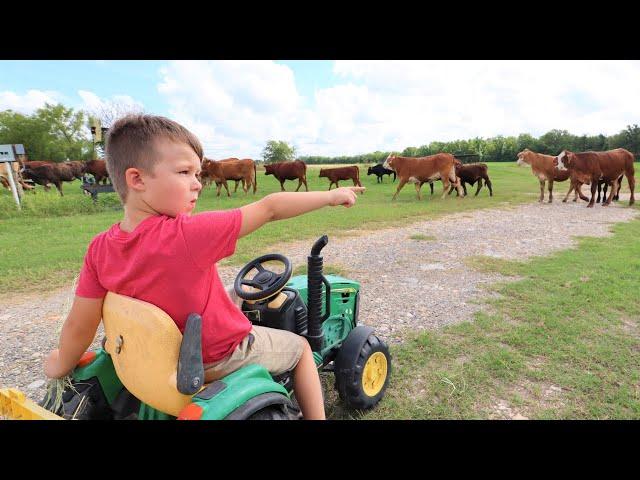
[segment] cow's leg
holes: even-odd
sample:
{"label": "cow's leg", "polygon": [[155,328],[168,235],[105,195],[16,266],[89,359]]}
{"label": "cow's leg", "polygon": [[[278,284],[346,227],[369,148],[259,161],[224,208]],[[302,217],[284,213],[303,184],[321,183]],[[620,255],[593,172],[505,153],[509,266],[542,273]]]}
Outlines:
{"label": "cow's leg", "polygon": [[377,183],[383,183],[382,180],[383,175],[377,175]]}
{"label": "cow's leg", "polygon": [[[604,200],[605,197],[603,197],[603,206],[607,206],[610,205],[618,186],[618,178],[615,178],[612,183],[611,188],[611,190],[609,196],[606,200],[606,203]],[[606,191],[606,186],[607,184],[605,182],[605,193]],[[606,197],[606,192],[605,195]]]}
{"label": "cow's leg", "polygon": [[227,193],[228,197],[230,197],[230,193],[228,188],[228,184],[227,184],[226,180],[222,183]]}
{"label": "cow's leg", "polygon": [[544,192],[545,180],[539,180],[540,186],[540,194],[539,201],[541,204],[544,200]]}
{"label": "cow's leg", "polygon": [[618,201],[619,199],[619,193],[621,188],[622,182],[624,175],[620,175],[618,179],[618,188],[615,195],[613,199],[614,201]]}
{"label": "cow's leg", "polygon": [[61,196],[63,196],[63,194],[61,186],[61,181],[57,180],[59,181],[55,182],[54,183]]}
{"label": "cow's leg", "polygon": [[305,187],[305,188],[308,193],[308,187],[306,179],[306,175],[305,177],[304,175],[303,180]]}
{"label": "cow's leg", "polygon": [[[434,188],[433,181],[431,181],[429,182],[430,190],[430,195],[433,195],[434,191]],[[395,178],[394,179],[395,181]]]}
{"label": "cow's leg", "polygon": [[[450,194],[454,191],[455,187],[454,185],[450,185],[448,193],[448,195],[452,195]],[[429,184],[432,185],[432,183]]]}
{"label": "cow's leg", "polygon": [[[601,197],[602,185],[601,181],[598,181],[597,196],[596,203],[600,203]],[[605,191],[606,193],[606,190]]]}
{"label": "cow's leg", "polygon": [[629,187],[630,191],[630,198],[629,205],[633,205],[635,201],[634,196],[634,190],[635,184],[634,173],[632,172],[626,172]]}
{"label": "cow's leg", "polygon": [[284,180],[280,180],[281,187],[281,191],[285,191],[284,184]]}
{"label": "cow's leg", "polygon": [[300,178],[299,177],[299,182],[298,186],[295,191],[297,192],[302,185],[302,182]]}
{"label": "cow's leg", "polygon": [[489,177],[488,178],[488,174],[484,179],[486,187],[489,189],[490,195],[492,198],[492,184]]}
{"label": "cow's leg", "polygon": [[582,182],[578,182],[577,187],[577,192],[581,200],[588,202],[589,202],[589,198],[583,194],[581,189],[583,184]]}
{"label": "cow's leg", "polygon": [[460,178],[455,175],[455,171],[453,171],[452,176],[451,176],[447,179],[454,184],[458,192],[459,197],[460,196],[466,196],[467,192],[466,191],[466,187],[463,188],[461,185],[462,181],[461,178]]}
{"label": "cow's leg", "polygon": [[401,178],[398,185],[397,189],[394,195],[393,196],[392,201],[396,199],[397,195],[407,182],[407,180],[403,178]]}
{"label": "cow's leg", "polygon": [[478,178],[478,183],[477,190],[474,196],[477,196],[479,193],[483,185],[483,183],[482,178]]}
{"label": "cow's leg", "polygon": [[217,195],[215,196],[219,197],[220,195],[221,190],[222,186],[222,184],[220,183],[216,183],[216,185]]}
{"label": "cow's leg", "polygon": [[553,185],[553,180],[549,180],[548,183],[549,198],[548,203],[552,203],[552,199],[553,199],[552,195]]}
{"label": "cow's leg", "polygon": [[596,179],[592,179],[591,182],[591,197],[587,206],[587,208],[593,208],[594,206],[594,201],[596,197],[596,193],[598,186],[598,180]]}
{"label": "cow's leg", "polygon": [[570,187],[563,200],[561,201],[564,203],[566,203],[571,192],[574,191],[575,187],[575,183],[572,181],[570,181]]}
{"label": "cow's leg", "polygon": [[422,200],[421,199],[420,191],[422,184],[421,182],[417,182],[415,183],[415,187],[417,194],[417,196],[418,200]]}

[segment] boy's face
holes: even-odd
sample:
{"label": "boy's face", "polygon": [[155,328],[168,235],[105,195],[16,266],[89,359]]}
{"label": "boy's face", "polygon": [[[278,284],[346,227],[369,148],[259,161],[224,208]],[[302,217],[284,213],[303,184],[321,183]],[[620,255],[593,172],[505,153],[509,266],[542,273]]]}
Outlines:
{"label": "boy's face", "polygon": [[145,190],[142,194],[142,200],[159,213],[174,217],[181,213],[190,214],[194,208],[202,186],[197,177],[201,169],[200,159],[188,144],[165,139],[159,139],[154,142],[154,153],[156,160],[153,171],[144,175]]}

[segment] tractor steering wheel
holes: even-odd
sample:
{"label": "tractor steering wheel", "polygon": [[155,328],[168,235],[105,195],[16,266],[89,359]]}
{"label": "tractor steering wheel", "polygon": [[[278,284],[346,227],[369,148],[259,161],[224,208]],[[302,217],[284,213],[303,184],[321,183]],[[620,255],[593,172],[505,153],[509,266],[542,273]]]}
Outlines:
{"label": "tractor steering wheel", "polygon": [[[259,257],[246,264],[240,271],[236,277],[234,284],[235,293],[242,299],[252,301],[262,300],[271,297],[280,291],[290,279],[292,272],[292,268],[290,260],[285,256],[278,254],[268,254]],[[265,268],[263,264],[269,261],[277,261],[283,263],[285,267],[285,271],[279,274]],[[254,268],[259,272],[250,280],[244,277]],[[247,285],[260,291],[257,292],[249,292],[243,289],[241,285]]]}

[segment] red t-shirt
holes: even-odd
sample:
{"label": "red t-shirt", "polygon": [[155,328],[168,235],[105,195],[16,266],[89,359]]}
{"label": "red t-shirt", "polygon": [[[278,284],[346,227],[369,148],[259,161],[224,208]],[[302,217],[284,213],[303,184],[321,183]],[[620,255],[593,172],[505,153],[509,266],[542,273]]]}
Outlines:
{"label": "red t-shirt", "polygon": [[202,318],[202,341],[203,361],[208,364],[228,356],[250,331],[252,325],[227,294],[220,280],[215,263],[234,253],[243,217],[238,208],[233,210],[204,212],[190,216],[181,214],[174,218],[166,216],[152,216],[145,219],[130,234],[121,230],[119,224],[114,224],[108,231],[98,234],[89,244],[75,294],[82,297],[102,298],[110,291],[154,304],[166,312],[183,332],[189,313],[198,313]]}

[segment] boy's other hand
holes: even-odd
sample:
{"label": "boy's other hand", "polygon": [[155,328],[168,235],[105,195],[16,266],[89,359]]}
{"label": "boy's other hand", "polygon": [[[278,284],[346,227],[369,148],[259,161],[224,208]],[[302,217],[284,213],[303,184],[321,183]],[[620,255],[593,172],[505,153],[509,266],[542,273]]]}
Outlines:
{"label": "boy's other hand", "polygon": [[367,187],[341,187],[336,189],[329,192],[330,196],[330,205],[333,206],[343,205],[344,207],[348,208],[355,204],[357,197],[356,193],[361,193],[365,191]]}

